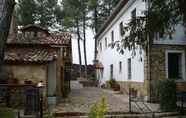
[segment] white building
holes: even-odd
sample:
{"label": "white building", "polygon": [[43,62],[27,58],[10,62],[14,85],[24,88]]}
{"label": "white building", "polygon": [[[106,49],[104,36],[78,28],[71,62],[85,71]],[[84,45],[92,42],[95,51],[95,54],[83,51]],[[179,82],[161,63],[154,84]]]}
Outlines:
{"label": "white building", "polygon": [[[97,71],[97,76],[101,81],[102,85],[103,84],[110,79],[113,78],[119,83],[123,91],[128,91],[129,87],[134,89],[139,96],[152,96],[153,98],[154,90],[155,80],[165,78],[180,78],[180,81],[185,80],[185,59],[186,43],[184,31],[183,27],[180,25],[177,26],[175,34],[173,35],[173,39],[160,40],[156,40],[150,48],[149,57],[150,62],[148,65],[147,51],[143,50],[141,55],[137,49],[137,55],[133,57],[131,51],[125,50],[123,55],[118,53],[116,49],[112,49],[108,46],[111,42],[120,40],[122,39],[121,30],[121,26],[129,22],[133,15],[140,16],[138,15],[143,15],[144,11],[147,7],[147,2],[144,0],[122,0],[116,7],[111,15],[99,31],[96,37],[97,41],[97,59],[99,67]],[[147,80],[151,80],[150,82]]]}

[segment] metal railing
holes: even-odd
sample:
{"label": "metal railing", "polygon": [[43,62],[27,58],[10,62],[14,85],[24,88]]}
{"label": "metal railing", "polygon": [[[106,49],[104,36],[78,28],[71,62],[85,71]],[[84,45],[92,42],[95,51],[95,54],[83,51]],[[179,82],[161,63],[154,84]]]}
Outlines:
{"label": "metal railing", "polygon": [[34,85],[27,84],[21,85],[0,84],[0,103],[1,105],[5,105],[6,107],[15,108],[19,110],[23,110],[24,111],[24,115],[36,115],[37,117],[38,118],[42,118],[42,100],[42,96],[40,95],[40,91],[38,87]]}
{"label": "metal railing", "polygon": [[[155,118],[155,114],[153,110],[143,101],[145,100],[140,99],[135,96],[133,96],[132,91],[131,87],[130,89],[129,87],[129,92],[127,93],[129,98],[129,112],[131,112],[132,114],[133,110],[132,112],[132,107],[135,106],[137,110],[141,113],[145,115],[146,118],[149,118],[149,114],[148,116],[149,113],[152,118]],[[132,105],[133,102],[134,105]],[[142,104],[143,106],[144,107],[141,106]]]}
{"label": "metal railing", "polygon": [[177,106],[178,110],[181,114],[185,114],[184,113],[186,109],[186,92],[177,92]]}

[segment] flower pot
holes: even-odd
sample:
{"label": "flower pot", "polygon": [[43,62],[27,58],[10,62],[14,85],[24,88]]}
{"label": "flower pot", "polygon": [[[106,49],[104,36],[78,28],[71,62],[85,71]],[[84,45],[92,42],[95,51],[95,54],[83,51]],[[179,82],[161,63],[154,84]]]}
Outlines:
{"label": "flower pot", "polygon": [[18,80],[14,78],[10,79],[8,79],[8,84],[18,84]]}
{"label": "flower pot", "polygon": [[112,89],[115,91],[120,91],[120,85],[118,84],[114,84],[116,85],[113,85]]}

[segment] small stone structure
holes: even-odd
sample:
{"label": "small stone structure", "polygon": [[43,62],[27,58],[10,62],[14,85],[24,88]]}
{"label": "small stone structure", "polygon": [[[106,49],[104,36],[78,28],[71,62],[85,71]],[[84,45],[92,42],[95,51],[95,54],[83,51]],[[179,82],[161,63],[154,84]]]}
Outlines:
{"label": "small stone structure", "polygon": [[68,33],[55,34],[49,33],[48,30],[37,25],[28,25],[23,27],[16,32],[11,32],[7,41],[7,47],[5,51],[5,67],[9,74],[8,79],[17,79],[20,84],[24,83],[24,81],[31,81],[34,85],[41,81],[44,83],[46,96],[48,97],[48,104],[56,104],[57,98],[64,96],[69,93],[70,89],[71,69],[72,62],[71,39],[71,35]]}

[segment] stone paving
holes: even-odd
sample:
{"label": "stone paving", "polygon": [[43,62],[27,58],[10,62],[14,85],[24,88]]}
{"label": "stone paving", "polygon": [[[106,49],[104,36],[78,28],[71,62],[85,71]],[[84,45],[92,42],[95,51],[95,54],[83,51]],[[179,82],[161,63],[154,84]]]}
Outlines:
{"label": "stone paving", "polygon": [[[91,87],[83,87],[77,82],[79,81],[74,81],[72,82],[71,83],[71,87],[72,89],[70,94],[68,98],[62,100],[60,104],[58,104],[54,111],[55,112],[79,112],[88,113],[91,107],[95,102],[100,101],[101,98],[104,97],[106,98],[107,107],[107,111],[110,112],[127,112],[129,111],[128,96],[121,94],[115,94],[117,93],[110,90],[107,90],[99,88]],[[156,108],[157,110],[157,107]]]}

